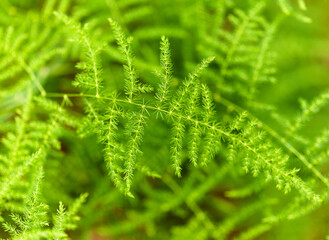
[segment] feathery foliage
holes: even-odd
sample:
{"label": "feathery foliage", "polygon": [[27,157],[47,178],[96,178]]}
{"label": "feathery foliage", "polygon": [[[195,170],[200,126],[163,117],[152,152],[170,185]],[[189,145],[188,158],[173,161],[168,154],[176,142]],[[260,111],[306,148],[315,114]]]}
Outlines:
{"label": "feathery foliage", "polygon": [[[270,239],[283,239],[290,235],[294,239],[309,239],[312,231],[318,240],[328,236],[325,226],[329,184],[328,175],[329,146],[328,111],[329,91],[325,81],[328,71],[325,65],[328,49],[325,36],[325,22],[316,13],[325,13],[325,3],[282,0],[275,1],[187,0],[97,0],[93,1],[71,0],[21,1],[5,0],[0,2],[0,205],[1,239]],[[309,221],[318,217],[319,226],[315,226]],[[306,35],[314,37],[305,40]]]}

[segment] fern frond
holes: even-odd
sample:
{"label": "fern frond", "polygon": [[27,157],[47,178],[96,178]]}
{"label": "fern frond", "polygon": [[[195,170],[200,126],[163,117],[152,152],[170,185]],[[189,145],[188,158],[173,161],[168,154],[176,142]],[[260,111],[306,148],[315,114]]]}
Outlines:
{"label": "fern frond", "polygon": [[[243,166],[247,172],[250,170],[255,177],[262,173],[267,179],[271,179],[276,182],[277,188],[288,194],[293,187],[310,200],[319,201],[319,196],[312,191],[297,175],[298,169],[287,170],[286,165],[289,157],[281,152],[278,148],[272,147],[272,141],[264,138],[264,133],[258,130],[257,121],[252,121],[244,123],[241,119],[245,118],[243,114],[238,118],[237,122],[231,125],[228,130],[221,126],[215,121],[209,120],[210,116],[213,115],[211,108],[211,101],[208,93],[203,85],[203,93],[206,97],[205,102],[205,109],[200,112],[197,103],[201,94],[200,84],[198,79],[201,73],[214,58],[208,58],[198,65],[195,71],[183,82],[183,86],[179,87],[176,93],[169,102],[169,110],[159,109],[150,105],[133,101],[132,97],[133,91],[127,92],[128,100],[119,99],[110,97],[98,97],[101,99],[105,99],[122,104],[128,104],[142,109],[142,115],[138,112],[127,112],[128,120],[130,128],[128,128],[129,136],[127,147],[128,151],[128,158],[124,162],[125,168],[126,194],[130,194],[130,189],[137,156],[140,152],[140,148],[144,127],[146,109],[153,110],[160,112],[165,115],[169,121],[174,121],[171,140],[171,157],[174,167],[176,175],[180,176],[181,172],[182,153],[185,128],[192,125],[192,132],[194,126],[198,123],[206,134],[204,140],[205,141],[201,158],[202,165],[206,165],[215,155],[218,151],[222,141],[226,141],[229,146],[237,151],[244,152]],[[130,52],[126,38],[116,23],[113,23],[114,31],[116,32],[118,43],[126,54]],[[196,161],[196,152],[195,144],[200,140],[191,138],[189,141],[190,156],[193,158],[192,162]],[[256,12],[261,9],[264,5],[260,5],[253,11]],[[199,116],[200,114],[206,117],[204,122]],[[134,78],[132,86],[137,85]],[[83,95],[86,97],[93,97],[89,95]],[[192,87],[195,91],[189,91]],[[128,83],[132,83],[129,79]]]}
{"label": "fern frond", "polygon": [[320,150],[324,147],[328,145],[329,141],[329,129],[325,129],[321,134],[321,135],[316,138],[306,151],[306,155],[310,156],[312,154]]}
{"label": "fern frond", "polygon": [[77,36],[74,40],[81,44],[86,49],[86,53],[85,60],[81,62],[76,67],[84,71],[76,77],[75,85],[84,89],[95,89],[95,94],[96,98],[98,98],[102,89],[102,85],[103,81],[102,76],[102,71],[100,68],[100,64],[99,55],[102,48],[100,47],[92,41],[88,34],[88,26],[86,25],[82,27],[81,25],[75,22],[65,15],[59,12],[55,12],[56,17],[62,21],[67,25],[74,31]]}
{"label": "fern frond", "polygon": [[[186,111],[187,119],[192,119],[196,113],[196,103],[198,100],[199,83],[197,78],[198,78],[204,68],[206,68],[208,65],[214,58],[209,58],[203,60],[196,68],[196,69],[193,73],[189,74],[189,78],[183,82],[183,86],[179,88],[175,97],[172,101],[170,105],[169,112],[170,115],[177,112]],[[172,145],[171,149],[172,153],[172,159],[175,170],[176,175],[180,177],[181,167],[180,168],[181,160],[181,152],[184,132],[185,130],[185,126],[183,123],[183,119],[178,118],[174,124],[172,130],[172,140],[171,138]],[[196,146],[198,139],[196,138],[191,140],[191,145],[190,154],[192,157],[191,161],[196,165]],[[191,95],[189,89],[194,87],[195,91]],[[193,131],[199,131],[195,127]],[[197,121],[193,127],[198,124]]]}
{"label": "fern frond", "polygon": [[202,96],[202,100],[203,106],[205,110],[203,116],[203,118],[204,122],[208,122],[211,120],[213,120],[214,115],[215,117],[214,105],[213,101],[209,88],[204,84],[201,85]]}
{"label": "fern frond", "polygon": [[310,117],[318,112],[324,106],[329,102],[329,91],[326,91],[321,94],[313,99],[312,102],[308,103],[305,100],[301,100],[301,106],[302,110],[301,112],[296,118],[287,131],[287,135],[288,137],[292,136],[295,132],[301,128],[305,122],[309,121]]}
{"label": "fern frond", "polygon": [[[224,30],[222,29],[218,30],[218,36],[206,36],[203,43],[205,48],[209,49],[208,52],[215,52],[221,56],[217,58],[217,62],[220,66],[221,75],[224,81],[221,85],[226,85],[226,81],[230,81],[229,86],[231,88],[229,93],[237,94],[247,100],[247,104],[255,107],[261,105],[254,100],[255,91],[260,83],[273,83],[276,79],[272,76],[275,72],[274,61],[274,54],[269,50],[271,46],[272,38],[281,18],[277,18],[273,23],[269,23],[261,16],[262,12],[266,5],[262,0],[250,8],[248,12],[237,9],[228,17],[228,21],[233,25],[233,31]],[[208,76],[218,85],[217,77],[214,73]]]}
{"label": "fern frond", "polygon": [[37,171],[31,191],[25,200],[25,205],[26,207],[25,212],[23,217],[16,214],[12,214],[11,217],[14,223],[17,227],[10,224],[5,224],[7,230],[12,233],[15,237],[19,238],[20,235],[24,235],[27,232],[32,232],[38,229],[48,225],[48,223],[45,218],[46,216],[47,205],[40,203],[40,188],[41,180],[43,177],[43,170],[41,166]]}
{"label": "fern frond", "polygon": [[173,166],[175,171],[175,174],[179,177],[181,177],[181,172],[182,168],[181,167],[182,155],[181,151],[182,151],[183,140],[183,136],[185,131],[185,127],[183,123],[182,124],[182,119],[178,118],[173,125],[172,129],[171,146],[171,150]]}
{"label": "fern frond", "polygon": [[54,222],[54,226],[53,231],[54,233],[52,234],[54,239],[59,240],[59,239],[63,239],[68,236],[64,233],[65,227],[66,226],[64,226],[66,218],[66,214],[64,206],[62,202],[59,203],[59,208],[58,208],[56,216]]}
{"label": "fern frond", "polygon": [[197,123],[193,124],[195,125],[190,126],[189,133],[189,138],[190,140],[188,146],[189,144],[189,156],[191,163],[195,166],[199,165],[198,164],[199,151],[199,147],[201,142],[201,138],[202,132],[201,126]]}
{"label": "fern frond", "polygon": [[141,152],[140,150],[140,146],[141,144],[144,131],[144,126],[146,123],[147,118],[146,115],[146,109],[144,105],[142,105],[142,110],[138,113],[133,113],[128,116],[127,135],[129,136],[129,140],[127,144],[127,150],[126,148],[127,155],[127,159],[125,162],[125,170],[126,194],[132,196],[130,192],[131,184],[132,184],[133,172],[135,168],[137,157]]}
{"label": "fern frond", "polygon": [[[22,90],[27,87],[33,85],[39,90],[42,95],[46,94],[39,77],[39,69],[62,52],[62,49],[57,46],[58,42],[58,32],[53,29],[53,34],[51,29],[47,28],[38,22],[25,22],[19,27],[15,26],[11,26],[5,29],[1,29],[3,41],[0,42],[0,60],[1,64],[0,71],[0,84],[4,87],[8,88],[8,90],[12,89],[13,91]],[[53,40],[47,42],[48,38]],[[34,39],[35,35],[39,38]],[[15,81],[9,81],[15,78]],[[3,95],[0,91],[0,96]]]}
{"label": "fern frond", "polygon": [[278,19],[268,26],[265,22],[265,30],[263,40],[262,38],[260,49],[257,57],[256,58],[255,64],[252,68],[251,81],[249,85],[249,91],[247,97],[250,102],[256,90],[256,84],[260,82],[269,82],[274,83],[275,79],[272,74],[276,71],[273,65],[273,53],[270,52],[271,43],[279,22],[282,19]]}
{"label": "fern frond", "polygon": [[48,223],[46,219],[47,215],[46,210],[47,212],[48,206],[45,204],[41,203],[40,199],[41,193],[41,182],[43,178],[44,173],[43,172],[43,167],[40,166],[38,170],[37,171],[30,195],[26,200],[26,210],[23,222],[24,224],[24,228],[22,228],[22,232],[27,232],[36,230],[45,226],[48,226]]}
{"label": "fern frond", "polygon": [[85,194],[81,194],[77,199],[76,198],[65,213],[64,217],[64,222],[63,224],[64,230],[72,230],[76,228],[77,226],[77,222],[81,221],[80,220],[80,216],[78,216],[78,214],[84,203],[85,203],[88,196],[88,194],[87,193],[83,193]]}
{"label": "fern frond", "polygon": [[[42,1],[20,0],[0,0],[0,207],[1,237],[15,240],[68,239],[82,239],[87,237],[159,239],[271,239],[274,231],[277,238],[284,239],[295,219],[303,217],[301,221],[309,217],[325,224],[324,210],[329,200],[327,165],[329,157],[329,131],[321,126],[326,125],[326,107],[329,97],[327,91],[310,101],[301,100],[301,112],[291,120],[283,115],[294,111],[293,99],[299,91],[316,91],[319,82],[311,81],[315,74],[325,75],[323,60],[327,49],[324,43],[321,23],[326,13],[323,3],[309,3],[317,27],[309,26],[304,29],[302,23],[291,17],[308,22],[305,0],[258,0],[170,0],[48,0]],[[306,221],[302,231],[294,231],[295,237],[308,236],[306,226],[320,238],[326,238],[321,225],[309,225]],[[86,193],[75,199],[75,195],[90,189],[91,198],[85,207]],[[312,61],[312,68],[300,69],[302,60]],[[267,85],[285,77],[287,81],[276,87]],[[276,56],[280,57],[279,65],[285,66],[276,74]],[[159,45],[160,39],[160,56],[153,48]],[[82,220],[82,228],[77,229],[78,220]],[[301,39],[306,34],[315,38]]]}
{"label": "fern frond", "polygon": [[206,166],[207,165],[209,161],[213,160],[215,155],[218,151],[222,140],[222,137],[219,131],[216,130],[219,129],[219,125],[217,124],[210,124],[206,131],[205,143],[201,157],[200,157],[202,166]]}
{"label": "fern frond", "polygon": [[171,56],[169,40],[165,37],[163,36],[161,39],[161,46],[160,48],[161,52],[160,59],[160,63],[163,71],[158,74],[160,78],[161,81],[158,87],[157,93],[156,94],[156,98],[158,101],[156,105],[157,108],[162,109],[165,102],[167,102],[169,93],[169,88],[171,83],[172,75],[172,67]]}
{"label": "fern frond", "polygon": [[259,33],[256,27],[259,21],[258,17],[260,12],[265,6],[263,2],[259,2],[256,6],[249,10],[249,11],[246,15],[242,10],[238,10],[234,13],[237,15],[231,15],[230,20],[235,27],[237,28],[233,36],[229,36],[228,38],[230,46],[227,51],[224,58],[223,62],[221,64],[221,73],[223,77],[228,76],[226,75],[241,74],[237,72],[230,72],[229,69],[230,65],[242,61],[238,58],[234,58],[236,52],[241,52],[246,51],[250,52],[253,49],[248,49],[241,45],[241,40],[246,42],[251,41],[255,41],[255,37],[257,39]]}
{"label": "fern frond", "polygon": [[134,58],[133,53],[131,48],[131,44],[132,38],[127,38],[124,33],[122,29],[116,22],[111,19],[109,19],[109,21],[113,29],[114,35],[122,53],[123,54],[125,59],[126,65],[124,65],[125,81],[125,92],[128,98],[128,101],[132,102],[133,101],[133,97],[135,94],[149,92],[153,90],[154,89],[150,86],[149,86],[142,84],[138,81],[138,78],[136,70],[134,64]]}
{"label": "fern frond", "polygon": [[214,59],[214,57],[209,57],[211,58],[203,59],[202,62],[195,68],[194,72],[190,73],[187,79],[183,82],[183,86],[179,88],[174,98],[171,102],[169,109],[169,113],[179,112],[183,109],[188,108],[188,104],[189,104],[187,100],[189,96],[190,92],[189,89],[193,87],[198,87],[199,83],[198,78],[202,72]]}
{"label": "fern frond", "polygon": [[119,158],[120,160],[121,152],[120,147],[117,141],[116,131],[118,128],[118,119],[122,114],[122,110],[120,110],[116,104],[117,103],[113,103],[113,105],[109,110],[107,118],[110,120],[106,126],[107,127],[106,140],[107,147],[104,149],[105,153],[105,162],[110,175],[112,180],[117,188],[119,188],[122,192],[124,188],[123,184],[124,184],[122,179],[120,175],[120,170],[117,162]]}
{"label": "fern frond", "polygon": [[12,170],[12,172],[4,179],[3,180],[1,184],[1,188],[2,190],[0,194],[0,201],[3,202],[5,198],[9,197],[8,195],[11,190],[11,187],[18,183],[24,175],[25,174],[26,174],[30,167],[31,166],[36,163],[38,159],[41,155],[42,153],[40,148],[37,152],[30,157],[26,159],[23,160],[25,160],[23,165]]}

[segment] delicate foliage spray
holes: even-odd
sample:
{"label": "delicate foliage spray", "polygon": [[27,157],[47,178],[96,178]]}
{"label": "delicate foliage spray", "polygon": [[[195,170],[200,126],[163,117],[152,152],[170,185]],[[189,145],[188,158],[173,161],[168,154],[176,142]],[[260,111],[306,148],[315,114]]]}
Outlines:
{"label": "delicate foliage spray", "polygon": [[[297,70],[303,68],[301,61],[291,63],[296,55],[287,46],[295,43],[302,31],[295,26],[310,28],[311,19],[306,14],[306,4],[301,0],[295,4],[287,0],[268,1],[194,0],[96,0],[92,1],[76,0],[17,1],[3,0],[0,4],[0,216],[2,239],[30,240],[35,239],[248,239],[284,239],[291,234],[291,239],[313,239],[309,233],[296,228],[296,221],[315,234],[315,239],[323,239],[327,234],[328,225],[317,209],[327,209],[329,182],[328,178],[329,140],[328,113],[329,91],[301,91],[308,88],[307,81],[299,81]],[[309,216],[317,216],[322,228],[309,224]],[[294,104],[302,93],[311,100],[300,100],[301,109]],[[308,69],[302,77],[313,79],[312,71]],[[329,73],[317,63],[312,69]],[[322,4],[315,0],[311,8],[320,9]],[[316,40],[308,40],[314,54]],[[295,77],[300,84],[288,80]],[[289,71],[296,73],[287,77]]]}

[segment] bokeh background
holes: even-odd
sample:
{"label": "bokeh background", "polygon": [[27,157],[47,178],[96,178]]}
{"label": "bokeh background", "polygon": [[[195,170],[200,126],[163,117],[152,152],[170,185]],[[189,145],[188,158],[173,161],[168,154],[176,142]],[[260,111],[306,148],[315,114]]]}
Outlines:
{"label": "bokeh background", "polygon": [[[63,151],[51,157],[61,159],[61,176],[56,172],[47,172],[44,188],[44,197],[52,210],[56,209],[59,196],[66,204],[83,192],[88,192],[90,196],[81,213],[82,218],[78,229],[69,234],[74,239],[110,240],[115,239],[193,239],[202,239],[203,234],[189,236],[186,232],[192,232],[199,227],[193,220],[196,215],[208,214],[210,219],[218,224],[218,228],[225,217],[229,217],[245,205],[251,205],[259,198],[253,196],[237,200],[227,197],[227,192],[253,179],[252,177],[227,176],[222,179],[218,168],[207,170],[206,174],[186,167],[186,178],[179,180],[169,174],[168,149],[160,146],[168,145],[168,129],[166,124],[154,124],[155,131],[148,130],[147,144],[152,144],[154,150],[145,151],[143,159],[153,159],[149,162],[150,167],[164,176],[162,180],[146,180],[141,176],[136,175],[136,199],[129,199],[121,195],[113,186],[108,177],[104,166],[101,146],[93,143],[98,142],[94,136],[80,141],[74,132],[65,132],[61,140]],[[121,0],[60,0],[47,2],[57,11],[61,10],[74,19],[84,24],[88,23],[90,34],[96,41],[105,43],[102,59],[104,76],[109,76],[105,81],[108,89],[122,89],[122,60],[116,45],[107,20],[110,16],[121,24],[126,33],[134,38],[133,45],[136,57],[136,65],[142,80],[151,84],[156,84],[154,71],[159,68],[159,41],[162,34],[170,39],[174,69],[174,87],[186,76],[203,57],[217,54],[202,41],[203,31],[221,26],[229,31],[233,28],[226,22],[234,7],[246,10],[258,2],[244,0],[226,1],[228,7],[223,10],[223,19],[212,19],[211,11],[221,1],[199,0]],[[313,21],[308,24],[292,16],[285,15],[275,1],[269,1],[263,13],[264,17],[270,22],[282,15],[282,20],[271,43],[271,50],[275,56],[275,83],[260,85],[257,94],[257,99],[274,107],[279,115],[291,120],[300,110],[299,98],[309,100],[329,88],[329,1],[325,0],[306,0],[307,10],[302,13]],[[61,23],[55,19],[51,10],[45,10],[46,1],[36,0],[0,0],[0,27],[5,28],[11,25],[18,27],[33,21],[38,21],[46,28],[50,28],[63,39],[58,41],[66,50],[62,55],[55,58],[45,67],[36,71],[48,92],[73,92],[77,90],[71,84],[78,70],[74,68],[81,56],[81,50],[78,45],[68,41],[66,31]],[[324,239],[329,233],[329,207],[327,203],[311,213],[297,219],[276,224],[255,239],[282,240],[315,240]],[[8,122],[13,118],[15,109],[25,103],[19,95],[19,90],[10,95],[1,95],[0,110],[1,133],[12,127]],[[227,95],[230,99],[239,103],[239,97],[231,94],[230,83],[226,83],[214,70],[205,77],[213,92],[215,101],[221,95]],[[303,134],[308,137],[316,136],[324,128],[329,127],[329,106],[325,106],[303,129]],[[233,239],[250,226],[260,223],[269,210],[260,206],[260,210],[244,218],[238,226],[227,235],[227,239]],[[256,112],[256,115],[276,129],[281,130],[280,119],[274,121],[270,111]],[[193,183],[197,186],[207,179],[206,175],[218,175],[207,191],[193,192]],[[272,186],[263,191],[260,197],[281,196]],[[83,111],[81,102],[73,100],[75,105],[70,109],[80,115]],[[194,205],[187,198],[192,191],[198,205]],[[298,9],[296,1],[291,1],[294,9]],[[49,169],[58,163],[49,162]],[[221,111],[223,107],[218,103],[217,111]],[[5,83],[1,90],[11,86]],[[218,117],[225,122],[225,116]],[[0,237],[7,237],[4,232]]]}

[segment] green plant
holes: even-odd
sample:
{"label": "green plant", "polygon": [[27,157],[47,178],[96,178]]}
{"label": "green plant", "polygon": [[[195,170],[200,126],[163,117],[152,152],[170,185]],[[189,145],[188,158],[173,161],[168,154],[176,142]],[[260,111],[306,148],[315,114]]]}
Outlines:
{"label": "green plant", "polygon": [[[327,208],[329,183],[327,175],[329,151],[328,109],[329,91],[318,91],[327,84],[322,80],[328,71],[322,61],[328,49],[325,38],[313,26],[326,26],[320,17],[324,3],[316,1],[310,5],[310,13],[304,14],[306,6],[303,0],[295,6],[287,0],[269,1],[156,0],[88,1],[79,0],[15,1],[0,1],[0,138],[0,204],[1,238],[6,239],[131,239],[286,239],[318,239],[326,237],[325,218],[317,210]],[[306,31],[315,38],[301,42],[300,53],[296,43]],[[321,221],[318,227],[308,223],[315,216]],[[312,86],[307,79],[312,79],[315,71],[319,80]],[[294,102],[301,94],[310,100],[300,99],[300,109]],[[303,62],[313,63],[303,73]],[[306,233],[296,227],[296,221],[304,226]],[[308,59],[322,59],[320,63]]]}

